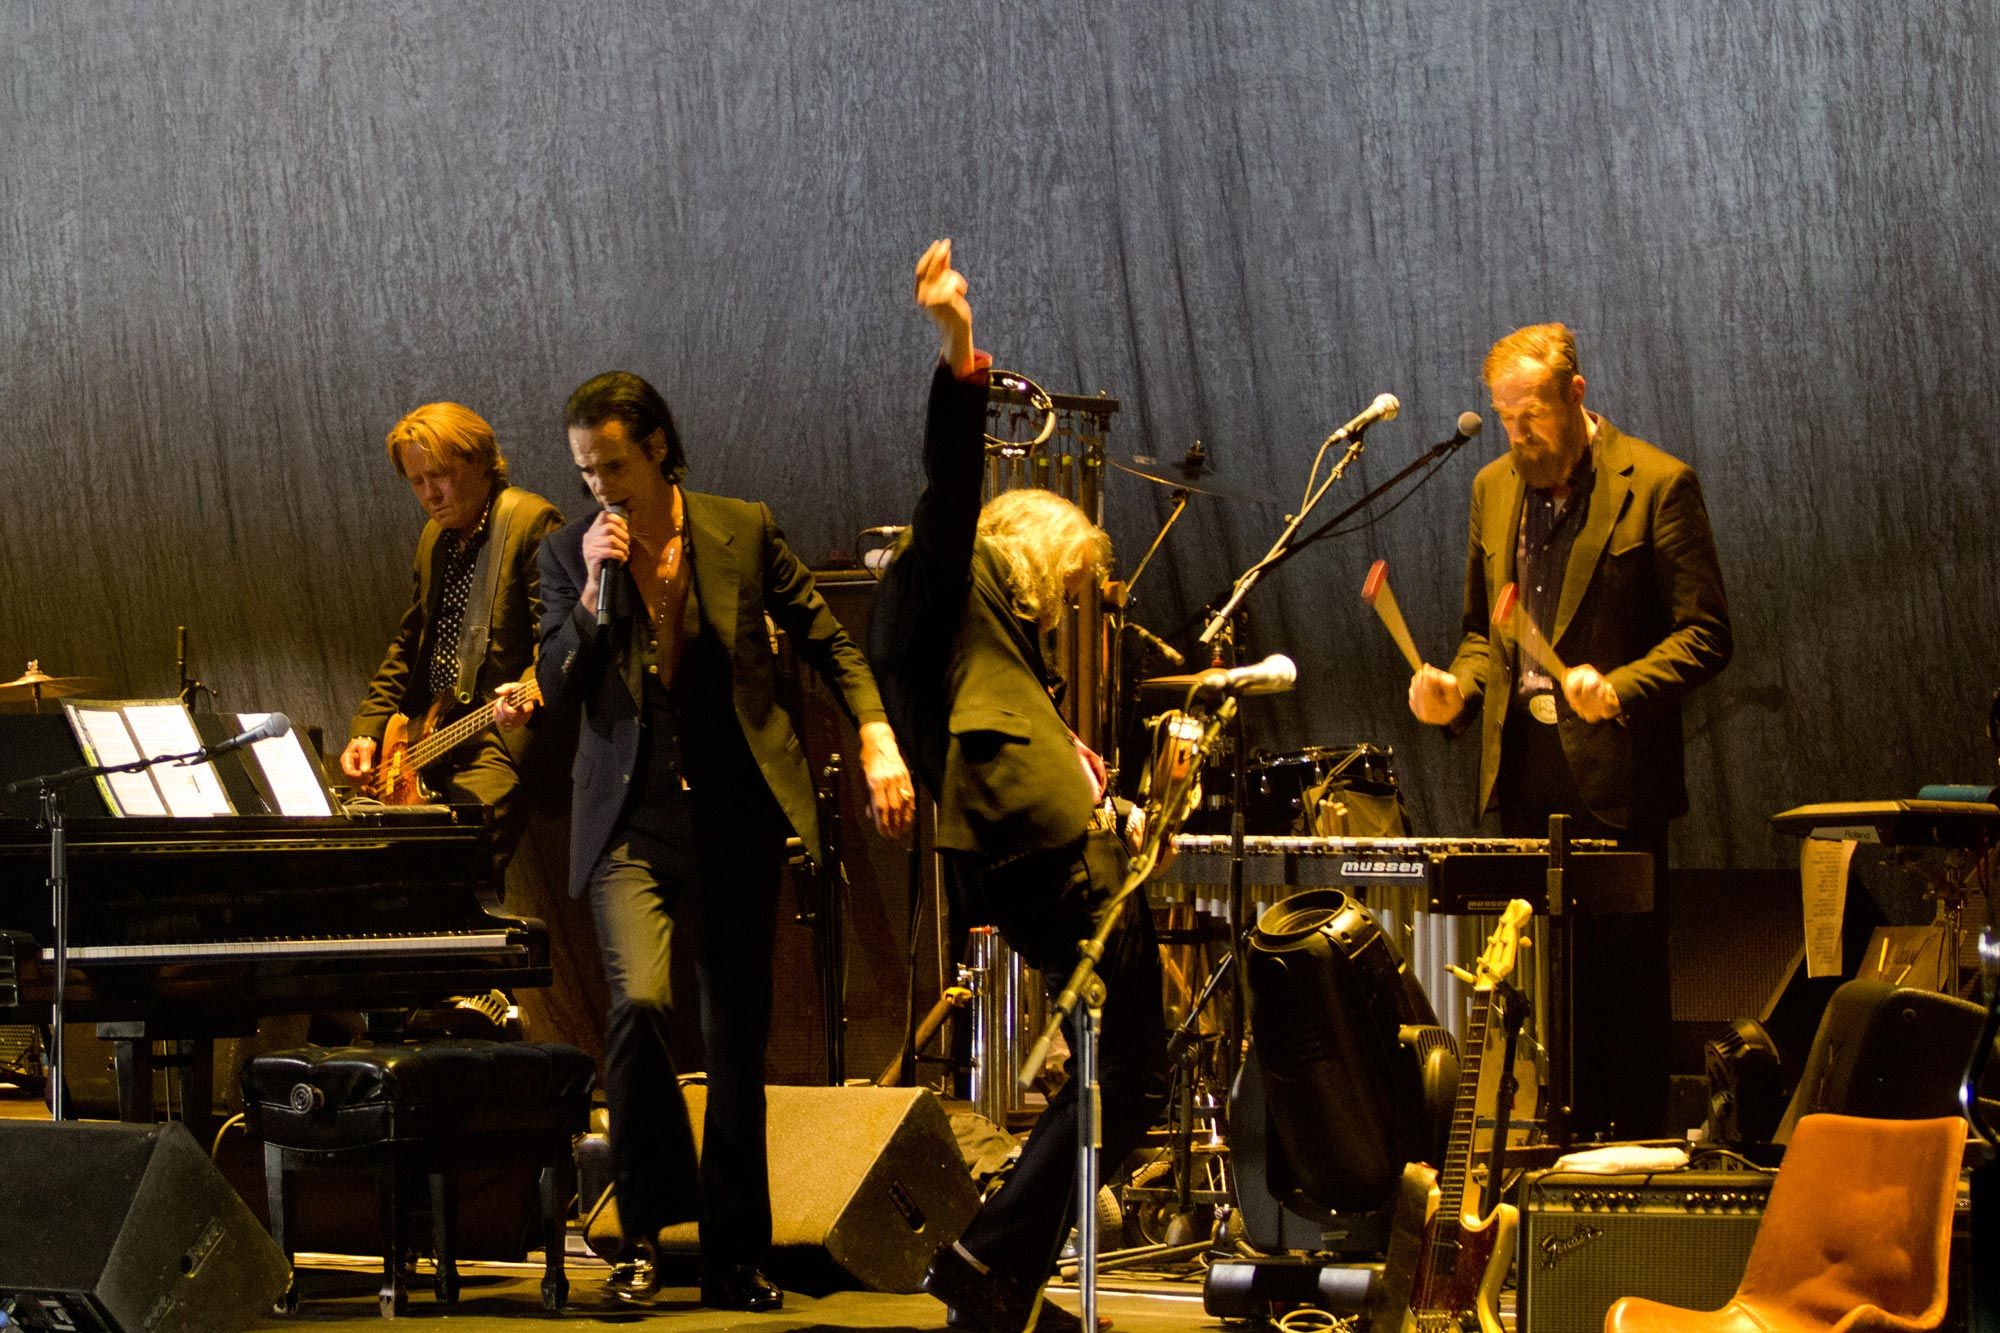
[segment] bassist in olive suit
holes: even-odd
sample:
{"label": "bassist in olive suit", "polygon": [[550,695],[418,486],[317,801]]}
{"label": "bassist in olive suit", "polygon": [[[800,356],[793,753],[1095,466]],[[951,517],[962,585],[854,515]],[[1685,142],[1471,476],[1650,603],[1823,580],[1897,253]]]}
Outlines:
{"label": "bassist in olive suit", "polygon": [[[387,454],[428,516],[412,565],[413,595],[350,727],[339,765],[347,778],[366,785],[376,776],[384,734],[395,715],[417,720],[440,702],[439,726],[532,679],[540,610],[537,559],[540,543],[563,522],[555,507],[538,495],[508,484],[508,466],[489,423],[456,402],[435,402],[409,412],[386,436]],[[518,798],[530,732],[521,728],[534,705],[496,708],[499,730],[487,729],[444,755],[422,777],[444,799],[476,800],[495,811],[497,871],[504,869],[522,830],[528,804]]]}

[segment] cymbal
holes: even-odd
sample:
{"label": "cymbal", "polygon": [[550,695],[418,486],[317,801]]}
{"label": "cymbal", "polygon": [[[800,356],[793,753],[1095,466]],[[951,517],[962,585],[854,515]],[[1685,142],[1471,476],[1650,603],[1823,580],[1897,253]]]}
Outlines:
{"label": "cymbal", "polygon": [[[1208,672],[1196,672],[1140,679],[1137,683],[1138,690],[1149,692],[1186,692],[1202,681]],[[1288,692],[1295,687],[1291,684],[1271,681],[1251,684],[1234,691],[1239,698]]]}
{"label": "cymbal", "polygon": [[102,693],[109,683],[102,678],[78,676],[52,676],[40,670],[38,661],[30,660],[24,674],[10,681],[0,683],[0,701],[17,699],[69,697]]}
{"label": "cymbal", "polygon": [[1227,484],[1205,476],[1193,479],[1182,476],[1171,465],[1152,460],[1127,462],[1111,458],[1111,466],[1121,471],[1161,485],[1177,489],[1185,489],[1219,498],[1249,501],[1259,503],[1276,503],[1276,497],[1266,492]]}

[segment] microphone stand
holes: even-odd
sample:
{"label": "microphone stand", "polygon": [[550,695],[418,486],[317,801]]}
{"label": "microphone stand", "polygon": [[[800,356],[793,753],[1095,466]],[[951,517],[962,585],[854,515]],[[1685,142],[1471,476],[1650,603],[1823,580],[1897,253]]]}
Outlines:
{"label": "microphone stand", "polygon": [[1197,641],[1204,645],[1209,644],[1266,572],[1284,559],[1299,528],[1325,495],[1364,450],[1366,426],[1353,433],[1346,451],[1317,489],[1310,491],[1298,514],[1290,517],[1285,527],[1266,554],[1250,567],[1236,580],[1229,598],[1213,615]]}
{"label": "microphone stand", "polygon": [[1471,439],[1470,435],[1457,434],[1433,447],[1386,480],[1279,553],[1263,562],[1265,572],[1283,563],[1308,546],[1335,535],[1334,529],[1397,487],[1421,469],[1442,462]]}
{"label": "microphone stand", "polygon": [[141,771],[163,762],[188,762],[206,754],[204,749],[185,754],[153,756],[116,765],[83,765],[53,773],[20,779],[7,785],[8,795],[34,788],[37,792],[39,824],[48,831],[50,852],[49,885],[53,934],[50,1064],[51,1119],[59,1124],[65,1117],[64,1074],[64,1015],[68,954],[69,895],[65,819],[62,803],[62,792],[79,781],[107,775]]}
{"label": "microphone stand", "polygon": [[[1239,575],[1226,602],[1216,610],[1199,636],[1198,643],[1209,646],[1233,619],[1238,609],[1266,572],[1282,563],[1294,551],[1293,539],[1309,515],[1364,450],[1367,425],[1353,431],[1346,450],[1322,483],[1309,489],[1299,513],[1293,515],[1265,555]],[[1246,858],[1244,808],[1247,798],[1247,758],[1244,733],[1239,718],[1234,734],[1230,828],[1230,871],[1226,918],[1233,952],[1245,929],[1243,902]],[[1239,976],[1230,1027],[1231,1047],[1240,1049],[1244,1008]],[[1333,442],[1332,436],[1322,447],[1322,451]]]}
{"label": "microphone stand", "polygon": [[1104,682],[1109,704],[1110,734],[1104,757],[1115,789],[1121,768],[1121,739],[1124,733],[1126,718],[1122,704],[1126,686],[1124,674],[1123,639],[1128,628],[1133,628],[1129,613],[1133,589],[1166,538],[1188,508],[1192,493],[1189,487],[1181,486],[1169,493],[1175,505],[1130,576],[1113,599],[1107,599],[1107,615],[1112,627],[1109,642],[1111,665]]}
{"label": "microphone stand", "polygon": [[[1096,1329],[1098,1222],[1095,1203],[1099,1187],[1098,1155],[1102,1142],[1098,1063],[1103,1009],[1109,993],[1097,969],[1127,904],[1151,877],[1185,817],[1204,758],[1236,712],[1236,698],[1227,695],[1203,722],[1185,762],[1155,766],[1166,773],[1165,790],[1148,792],[1146,830],[1118,891],[1100,908],[1092,937],[1080,942],[1078,962],[1053,1005],[1045,1027],[1018,1073],[1018,1083],[1025,1091],[1042,1068],[1058,1031],[1081,1002],[1085,1009],[1075,1050],[1077,1062],[1078,1165],[1077,1170],[1078,1279],[1082,1327],[1087,1331]],[[1173,743],[1163,730],[1161,744]]]}
{"label": "microphone stand", "polygon": [[215,691],[204,683],[190,676],[188,651],[189,635],[186,625],[176,626],[176,659],[178,682],[177,696],[182,705],[192,711],[197,697],[201,695],[208,696],[211,712],[218,698]]}

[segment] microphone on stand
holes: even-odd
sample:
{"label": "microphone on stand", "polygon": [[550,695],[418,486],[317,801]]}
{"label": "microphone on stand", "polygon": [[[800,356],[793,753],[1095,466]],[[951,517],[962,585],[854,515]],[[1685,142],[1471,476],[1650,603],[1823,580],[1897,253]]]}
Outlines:
{"label": "microphone on stand", "polygon": [[212,760],[263,740],[284,736],[291,731],[291,723],[287,715],[280,713],[270,713],[258,725],[209,747],[197,751],[181,762],[186,766]]}
{"label": "microphone on stand", "polygon": [[1125,628],[1161,655],[1171,666],[1178,667],[1185,664],[1185,655],[1167,642],[1143,626],[1133,621],[1125,621]]}
{"label": "microphone on stand", "polygon": [[1342,426],[1329,437],[1328,444],[1347,441],[1377,422],[1395,419],[1400,410],[1400,401],[1394,394],[1382,393],[1366,409]]}
{"label": "microphone on stand", "polygon": [[1456,445],[1465,442],[1478,435],[1483,427],[1483,421],[1479,414],[1468,410],[1460,414],[1457,420],[1455,434],[1443,444]]}
{"label": "microphone on stand", "polygon": [[1241,697],[1286,692],[1293,688],[1297,678],[1296,664],[1288,655],[1272,654],[1261,662],[1229,669],[1214,669],[1204,672],[1194,688],[1195,698],[1217,699],[1226,696]]}
{"label": "microphone on stand", "polygon": [[[618,576],[626,569],[626,561],[605,560],[600,567],[600,584],[596,620],[597,627],[602,629],[608,626],[614,614],[613,604],[620,596],[621,581]],[[626,506],[622,503],[613,503],[605,506],[606,513],[622,519],[627,517]]]}

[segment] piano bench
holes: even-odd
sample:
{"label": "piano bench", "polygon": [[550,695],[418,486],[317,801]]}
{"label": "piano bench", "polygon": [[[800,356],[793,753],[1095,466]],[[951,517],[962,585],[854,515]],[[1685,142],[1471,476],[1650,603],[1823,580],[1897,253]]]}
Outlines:
{"label": "piano bench", "polygon": [[[319,1167],[375,1169],[381,1210],[384,1265],[378,1305],[385,1318],[401,1313],[405,1304],[402,1258],[407,1238],[405,1218],[417,1180],[428,1177],[436,1262],[435,1294],[448,1307],[456,1302],[457,1171],[466,1167],[539,1165],[545,1261],[543,1307],[552,1312],[566,1304],[568,1285],[564,1272],[565,1214],[573,1189],[572,1139],[587,1129],[596,1071],[591,1057],[569,1045],[435,1038],[399,1045],[300,1048],[258,1055],[245,1065],[241,1079],[247,1129],[263,1142],[272,1234],[290,1260],[289,1185],[293,1173]],[[295,1312],[298,1298],[296,1276],[278,1309]]]}

